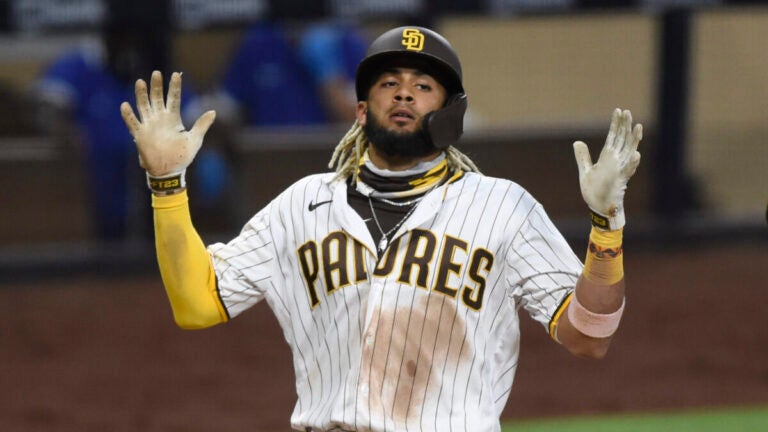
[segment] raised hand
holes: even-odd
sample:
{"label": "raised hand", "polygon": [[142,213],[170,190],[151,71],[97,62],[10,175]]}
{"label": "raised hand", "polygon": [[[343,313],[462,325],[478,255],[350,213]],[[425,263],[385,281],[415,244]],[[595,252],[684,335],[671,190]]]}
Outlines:
{"label": "raised hand", "polygon": [[163,85],[162,74],[158,71],[154,71],[151,77],[149,95],[145,81],[139,78],[135,85],[136,103],[139,119],[128,102],[123,102],[120,107],[123,119],[137,146],[140,164],[151,177],[162,178],[182,173],[190,165],[202,144],[204,136],[215,119],[215,111],[207,111],[199,117],[191,129],[187,131],[182,123],[180,112],[181,98],[181,74],[175,71],[171,77],[166,102],[163,97]]}
{"label": "raised hand", "polygon": [[622,228],[625,224],[625,218],[623,201],[628,181],[635,172],[639,164],[641,156],[637,149],[638,145],[642,138],[642,124],[632,125],[632,116],[629,110],[621,110],[617,108],[613,113],[611,123],[605,144],[600,154],[598,161],[593,165],[587,145],[581,141],[576,141],[573,145],[579,172],[580,185],[583,198],[593,213],[592,218],[593,225],[604,230],[616,230]]}

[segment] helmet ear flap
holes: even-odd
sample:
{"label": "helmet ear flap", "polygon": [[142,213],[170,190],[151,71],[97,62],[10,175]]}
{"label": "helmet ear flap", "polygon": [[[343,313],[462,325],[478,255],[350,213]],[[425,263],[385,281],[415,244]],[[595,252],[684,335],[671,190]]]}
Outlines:
{"label": "helmet ear flap", "polygon": [[428,113],[423,119],[422,128],[426,139],[435,147],[439,149],[443,149],[456,144],[463,133],[463,118],[467,108],[467,98],[466,94],[462,92],[451,96],[442,109]]}

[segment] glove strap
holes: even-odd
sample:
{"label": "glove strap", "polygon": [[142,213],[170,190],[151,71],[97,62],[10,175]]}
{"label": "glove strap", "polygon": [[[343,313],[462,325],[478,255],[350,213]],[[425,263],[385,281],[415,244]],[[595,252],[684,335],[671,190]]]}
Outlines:
{"label": "glove strap", "polygon": [[186,169],[178,172],[172,173],[164,176],[156,177],[149,174],[149,172],[146,173],[148,187],[155,195],[160,196],[174,195],[186,189],[186,181],[185,177]]}
{"label": "glove strap", "polygon": [[618,210],[611,216],[607,216],[597,212],[590,208],[590,218],[592,226],[603,231],[614,231],[623,228],[625,224],[625,216],[623,210]]}

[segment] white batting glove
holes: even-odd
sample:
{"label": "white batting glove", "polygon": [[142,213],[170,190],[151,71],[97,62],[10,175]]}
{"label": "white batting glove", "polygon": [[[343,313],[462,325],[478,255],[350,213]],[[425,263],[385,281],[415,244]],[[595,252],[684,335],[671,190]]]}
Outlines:
{"label": "white batting glove", "polygon": [[627,183],[636,170],[640,161],[641,156],[637,149],[638,145],[642,138],[642,124],[637,124],[632,128],[632,116],[629,110],[621,110],[617,108],[613,113],[610,127],[605,144],[601,152],[597,163],[593,165],[587,145],[583,142],[577,140],[573,146],[579,173],[580,186],[583,198],[592,211],[592,224],[601,230],[617,230],[625,226],[625,218],[623,202]]}
{"label": "white batting glove", "polygon": [[202,145],[204,136],[215,119],[215,111],[208,111],[201,115],[189,131],[183,126],[180,113],[181,97],[181,74],[175,71],[171,77],[166,102],[163,97],[163,85],[162,74],[158,71],[153,71],[151,78],[149,96],[146,83],[141,79],[137,80],[135,87],[137,109],[140,119],[136,117],[129,103],[123,102],[120,107],[123,119],[137,146],[140,164],[147,172],[151,189],[155,190],[172,189],[173,185],[169,186],[160,184],[159,188],[154,187],[153,180],[178,179],[176,186],[184,187],[184,171],[191,163]]}

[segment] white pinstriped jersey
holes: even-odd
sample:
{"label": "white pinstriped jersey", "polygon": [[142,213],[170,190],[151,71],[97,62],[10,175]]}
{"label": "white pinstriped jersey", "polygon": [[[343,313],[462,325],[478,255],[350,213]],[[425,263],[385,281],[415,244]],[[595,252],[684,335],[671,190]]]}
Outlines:
{"label": "white pinstriped jersey", "polygon": [[291,186],[248,222],[239,236],[227,244],[210,245],[221,297],[231,318],[265,298],[277,317],[292,351],[298,399],[291,417],[291,427],[301,430],[408,431],[500,431],[499,419],[511,389],[518,360],[519,336],[518,313],[520,306],[545,327],[566,295],[573,289],[583,266],[534,198],[516,183],[469,172],[451,184],[444,185],[426,195],[377,263],[374,242],[362,218],[347,204],[347,185],[340,181],[330,182],[333,173],[308,176]]}

